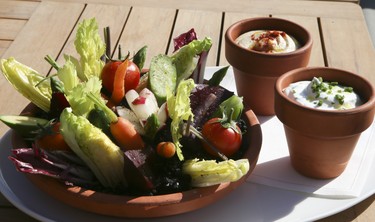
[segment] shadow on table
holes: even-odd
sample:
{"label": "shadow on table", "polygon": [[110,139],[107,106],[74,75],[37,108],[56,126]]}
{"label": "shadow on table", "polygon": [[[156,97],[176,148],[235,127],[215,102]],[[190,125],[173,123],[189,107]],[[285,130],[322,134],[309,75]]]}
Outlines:
{"label": "shadow on table", "polygon": [[373,45],[375,45],[375,1],[373,0],[361,0],[360,3],[361,8],[362,6],[364,16],[366,21],[367,26],[372,40]]}
{"label": "shadow on table", "polygon": [[361,0],[360,2],[360,6],[363,8],[370,8],[375,9],[375,1],[373,0]]}

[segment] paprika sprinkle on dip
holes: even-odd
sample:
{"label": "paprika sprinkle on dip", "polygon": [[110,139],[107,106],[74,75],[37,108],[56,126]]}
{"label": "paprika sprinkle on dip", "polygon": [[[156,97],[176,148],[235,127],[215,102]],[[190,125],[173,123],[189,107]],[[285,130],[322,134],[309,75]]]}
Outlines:
{"label": "paprika sprinkle on dip", "polygon": [[256,51],[260,52],[271,53],[284,53],[291,52],[297,50],[300,46],[297,40],[293,37],[282,31],[274,30],[256,30],[250,31],[245,33],[241,35],[236,39],[236,43],[245,48]]}

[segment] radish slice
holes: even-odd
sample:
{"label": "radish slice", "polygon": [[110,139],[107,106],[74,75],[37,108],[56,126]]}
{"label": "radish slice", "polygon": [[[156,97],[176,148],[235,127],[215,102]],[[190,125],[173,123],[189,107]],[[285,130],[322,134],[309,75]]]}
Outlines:
{"label": "radish slice", "polygon": [[149,102],[153,104],[155,111],[155,113],[158,109],[158,105],[157,100],[155,96],[152,91],[151,92],[148,88],[144,88],[139,94],[139,96],[145,97],[145,98],[150,100]]}
{"label": "radish slice", "polygon": [[166,103],[163,103],[159,109],[158,113],[157,117],[158,115],[158,119],[160,123],[160,126],[164,126],[167,120],[168,116],[167,108],[166,107]]}
{"label": "radish slice", "polygon": [[158,108],[157,103],[155,105],[152,92],[147,89],[147,91],[143,92],[145,89],[141,91],[142,95],[138,94],[135,90],[132,89],[127,92],[125,96],[128,103],[130,107],[134,112],[141,122],[143,124],[151,114],[156,113],[158,112]]}

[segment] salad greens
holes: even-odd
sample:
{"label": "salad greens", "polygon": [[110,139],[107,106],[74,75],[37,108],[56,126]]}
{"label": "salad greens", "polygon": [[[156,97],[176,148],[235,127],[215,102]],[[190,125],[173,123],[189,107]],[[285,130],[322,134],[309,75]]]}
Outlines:
{"label": "salad greens", "polygon": [[190,117],[194,117],[190,105],[190,94],[195,85],[193,79],[187,79],[180,82],[177,88],[175,95],[171,92],[167,90],[167,104],[169,115],[172,120],[171,127],[171,132],[173,141],[176,146],[178,158],[182,161],[184,158],[181,149],[181,144],[179,141],[182,136],[180,129],[180,125],[182,121],[187,121]]}
{"label": "salad greens", "polygon": [[173,63],[175,64],[177,71],[177,85],[182,80],[187,78],[193,73],[197,66],[199,58],[197,55],[198,55],[205,51],[209,51],[212,45],[212,41],[210,38],[206,37],[205,39],[201,40],[194,40],[179,49],[176,53],[172,55]]}
{"label": "salad greens", "polygon": [[74,44],[77,51],[80,56],[79,60],[71,56],[65,55],[66,60],[70,59],[75,65],[77,70],[78,77],[83,81],[87,81],[89,78],[94,76],[99,78],[102,69],[104,65],[104,63],[101,59],[105,52],[106,47],[100,36],[98,32],[98,25],[95,18],[91,18],[82,21],[79,25],[77,30],[76,37]]}
{"label": "salad greens", "polygon": [[214,160],[204,160],[192,159],[184,162],[183,167],[184,172],[189,174],[192,178],[192,186],[197,187],[204,187],[226,182],[232,182],[236,181],[246,174],[249,170],[250,166],[248,160],[246,159],[233,160],[231,159],[224,161],[217,162]]}
{"label": "salad greens", "polygon": [[244,108],[243,101],[243,97],[240,97],[236,95],[232,95],[231,97],[224,101],[219,105],[219,109],[217,111],[213,116],[217,117],[221,117],[220,118],[224,116],[229,118],[235,121],[238,121],[240,118]]}
{"label": "salad greens", "polygon": [[97,98],[101,98],[101,93],[100,93],[102,85],[101,86],[101,81],[98,77],[93,77],[89,78],[86,82],[82,82],[72,89],[71,91],[67,92],[67,99],[74,113],[74,114],[78,115],[87,116],[91,110],[95,108],[94,102],[87,97],[87,94],[90,93],[94,94]]}
{"label": "salad greens", "polygon": [[[190,175],[192,179],[192,186],[208,186],[224,182],[236,181],[248,172],[249,166],[247,159],[220,161],[191,159],[186,161],[182,149],[182,139],[181,125],[194,117],[191,100],[192,92],[199,85],[191,77],[194,72],[204,69],[205,60],[212,45],[211,38],[197,39],[193,29],[179,37],[176,51],[171,56],[165,55],[158,55],[153,58],[149,69],[147,86],[138,93],[134,90],[129,90],[125,96],[127,103],[121,103],[125,106],[115,107],[116,113],[105,105],[105,100],[102,96],[102,88],[101,73],[104,63],[101,59],[105,52],[106,46],[99,36],[97,21],[93,18],[82,21],[78,26],[76,37],[74,44],[80,58],[64,54],[65,64],[60,68],[53,59],[49,59],[57,70],[57,74],[52,76],[51,81],[47,81],[45,76],[11,58],[1,60],[1,70],[8,81],[25,97],[48,114],[51,110],[52,101],[55,97],[54,84],[64,89],[58,92],[69,104],[61,109],[56,117],[61,123],[60,130],[63,140],[71,147],[71,154],[85,163],[85,167],[90,169],[103,187],[117,193],[128,187],[129,183],[134,182],[123,175],[134,169],[130,174],[139,174],[141,180],[155,177],[147,174],[142,169],[138,169],[140,164],[149,164],[161,170],[169,170],[167,174],[162,174],[167,185],[159,181],[146,182],[165,185],[166,189],[170,189],[170,180],[174,180],[180,184],[181,164],[183,173]],[[228,99],[219,95],[219,84],[226,72],[227,66],[206,86],[211,88],[206,90],[201,97],[193,96],[194,101],[199,108],[206,116],[200,119],[208,118],[206,98],[212,95],[219,101],[226,99],[220,106],[218,111],[222,115],[234,114],[235,119],[239,119],[243,109],[242,98],[235,95]],[[116,143],[112,141],[114,135],[108,129],[108,124],[119,116],[132,117],[123,119],[129,120],[136,130],[142,136],[141,141],[146,140],[148,147],[129,151],[122,151]],[[155,138],[162,129],[169,135],[161,141],[174,141],[177,157],[172,161],[160,161],[155,165],[147,159],[153,155],[149,152],[159,141]],[[134,61],[141,69],[144,65],[146,45],[134,56]],[[18,167],[27,165],[27,160],[23,160],[19,156],[32,154],[31,149],[21,155],[11,157]],[[33,119],[28,119],[23,125],[38,127]],[[171,165],[160,167],[160,164],[169,164],[176,161],[175,169]],[[156,97],[154,106],[148,106],[152,97]],[[140,159],[129,160],[125,155],[131,155]],[[31,167],[37,168],[43,175],[43,169],[39,169],[37,163]],[[87,173],[81,177],[87,185]],[[79,181],[80,177],[79,173],[73,177],[75,181]],[[125,161],[130,161],[131,167],[127,169]],[[188,154],[187,159],[196,157]],[[195,120],[204,115],[196,115]],[[70,167],[64,162],[64,168]],[[140,118],[140,113],[147,115]],[[24,172],[32,171],[24,168]],[[194,153],[193,147],[189,152]],[[106,108],[106,112],[99,112]],[[94,118],[103,118],[98,121]],[[166,123],[171,125],[165,128]],[[131,96],[133,100],[128,101]],[[133,106],[138,106],[138,110]]]}
{"label": "salad greens", "polygon": [[63,67],[58,69],[57,71],[57,75],[58,77],[62,82],[64,86],[65,92],[69,94],[71,90],[77,86],[80,82],[78,78],[76,68],[74,64],[69,60],[67,60]]}
{"label": "salad greens", "polygon": [[61,125],[61,132],[65,140],[72,150],[87,164],[104,187],[109,188],[115,191],[126,187],[126,182],[124,176],[124,154],[119,147],[112,142],[100,129],[94,126],[84,117],[73,115],[71,108],[66,108],[62,113],[60,117]]}
{"label": "salad greens", "polygon": [[50,81],[42,81],[45,77],[26,65],[24,65],[17,61],[12,57],[6,59],[1,59],[1,69],[5,77],[19,93],[23,94],[22,95],[44,111],[48,112],[50,108],[50,102],[52,94],[51,86],[50,85]]}

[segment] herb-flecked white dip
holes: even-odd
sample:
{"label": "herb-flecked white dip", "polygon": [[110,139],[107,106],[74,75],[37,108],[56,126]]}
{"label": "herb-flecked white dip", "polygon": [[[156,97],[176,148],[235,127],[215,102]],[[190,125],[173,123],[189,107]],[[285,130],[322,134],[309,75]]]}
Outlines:
{"label": "herb-flecked white dip", "polygon": [[310,81],[301,81],[290,84],[287,88],[284,89],[284,93],[290,98],[305,106],[313,108],[321,109],[326,110],[342,110],[351,109],[363,104],[358,94],[355,93],[352,87],[344,86],[340,85],[336,82],[324,82],[321,77],[315,77]]}
{"label": "herb-flecked white dip", "polygon": [[272,30],[254,30],[242,34],[234,41],[242,47],[245,48],[261,52],[270,53],[284,53],[291,52],[297,50],[300,46],[297,40],[293,37],[282,31]]}

